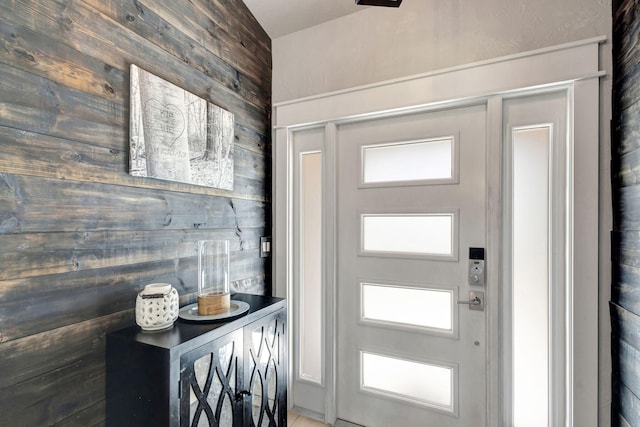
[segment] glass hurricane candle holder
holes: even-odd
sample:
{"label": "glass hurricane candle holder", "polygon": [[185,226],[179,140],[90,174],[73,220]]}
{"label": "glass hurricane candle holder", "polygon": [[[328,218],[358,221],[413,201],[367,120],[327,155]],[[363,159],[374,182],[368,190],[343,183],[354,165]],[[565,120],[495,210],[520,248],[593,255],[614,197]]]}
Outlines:
{"label": "glass hurricane candle holder", "polygon": [[230,256],[228,240],[206,240],[198,242],[198,314],[203,316],[219,314],[229,311],[230,307],[230,295],[229,272]]}

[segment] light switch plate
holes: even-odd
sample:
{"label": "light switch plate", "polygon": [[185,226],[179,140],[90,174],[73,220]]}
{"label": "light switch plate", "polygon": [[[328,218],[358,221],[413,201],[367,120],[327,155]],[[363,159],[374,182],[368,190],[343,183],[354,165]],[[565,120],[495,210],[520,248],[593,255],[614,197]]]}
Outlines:
{"label": "light switch plate", "polygon": [[265,258],[271,256],[271,237],[269,236],[264,236],[260,238],[260,256],[261,258]]}

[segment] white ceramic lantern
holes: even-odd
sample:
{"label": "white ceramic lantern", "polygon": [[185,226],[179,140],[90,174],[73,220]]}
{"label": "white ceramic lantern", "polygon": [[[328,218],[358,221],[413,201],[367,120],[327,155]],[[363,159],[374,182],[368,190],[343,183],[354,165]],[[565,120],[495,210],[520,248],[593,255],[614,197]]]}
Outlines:
{"label": "white ceramic lantern", "polygon": [[146,285],[144,289],[139,293],[136,299],[136,323],[144,330],[158,330],[171,327],[177,318],[179,310],[179,298],[177,290],[167,283],[154,283]]}

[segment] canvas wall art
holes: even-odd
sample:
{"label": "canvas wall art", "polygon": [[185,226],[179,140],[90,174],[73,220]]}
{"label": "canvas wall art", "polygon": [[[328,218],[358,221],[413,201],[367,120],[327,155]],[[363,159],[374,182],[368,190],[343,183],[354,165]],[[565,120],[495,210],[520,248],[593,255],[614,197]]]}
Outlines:
{"label": "canvas wall art", "polygon": [[131,65],[130,86],[131,93],[130,112],[130,174],[134,176],[155,178],[212,187],[228,190],[233,190],[234,159],[233,155],[234,133],[234,118],[233,114],[134,65]]}

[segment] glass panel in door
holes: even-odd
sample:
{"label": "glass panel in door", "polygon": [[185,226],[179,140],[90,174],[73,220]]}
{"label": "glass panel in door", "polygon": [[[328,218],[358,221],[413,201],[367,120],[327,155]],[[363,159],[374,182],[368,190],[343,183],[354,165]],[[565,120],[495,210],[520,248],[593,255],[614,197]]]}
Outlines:
{"label": "glass panel in door", "polygon": [[568,201],[572,199],[568,170],[571,156],[567,131],[568,98],[564,90],[504,100],[503,113],[505,129],[505,182],[503,217],[507,245],[503,248],[506,281],[502,291],[501,315],[503,319],[502,374],[504,394],[503,416],[516,427],[561,426],[565,421],[569,390],[567,386],[569,329],[567,320],[569,279],[567,272],[567,255],[573,250],[568,245],[571,226]]}
{"label": "glass panel in door", "polygon": [[369,145],[362,147],[362,185],[391,184],[401,185],[440,182],[456,182],[456,163],[454,137],[451,136],[431,139]]}
{"label": "glass panel in door", "polygon": [[291,387],[289,397],[294,409],[309,411],[319,414],[323,414],[325,405],[324,356],[324,274],[324,197],[324,162],[325,158],[324,141],[325,132],[324,127],[299,129],[292,133],[293,146],[292,155],[293,174],[292,179],[293,195],[292,206],[293,216],[292,227],[293,243],[292,266],[293,274],[291,300],[292,298],[292,320],[290,324],[293,355]]}

